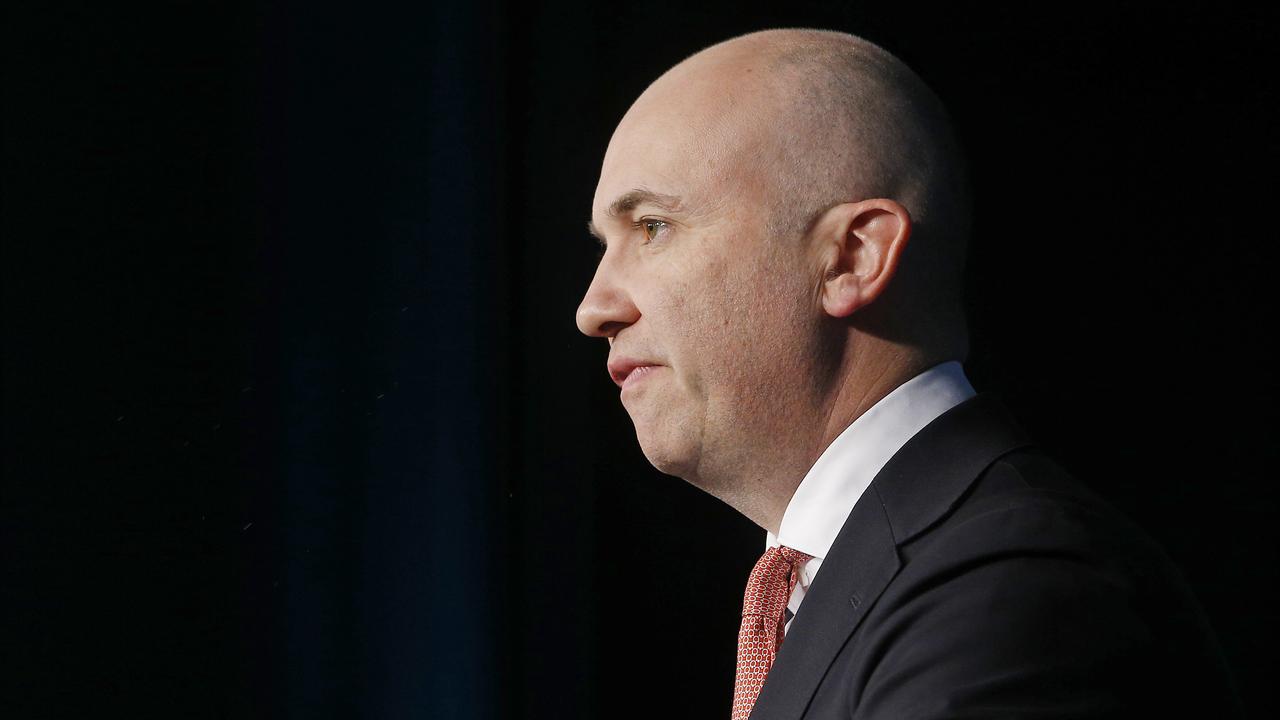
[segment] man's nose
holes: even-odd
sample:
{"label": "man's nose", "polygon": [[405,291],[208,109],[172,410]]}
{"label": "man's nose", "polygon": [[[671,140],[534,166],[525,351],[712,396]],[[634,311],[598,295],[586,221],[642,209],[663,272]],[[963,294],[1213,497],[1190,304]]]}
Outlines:
{"label": "man's nose", "polygon": [[591,283],[576,313],[576,322],[579,329],[583,334],[594,337],[613,337],[622,329],[636,322],[640,314],[628,292],[619,284],[613,273],[609,271],[606,260],[598,267]]}

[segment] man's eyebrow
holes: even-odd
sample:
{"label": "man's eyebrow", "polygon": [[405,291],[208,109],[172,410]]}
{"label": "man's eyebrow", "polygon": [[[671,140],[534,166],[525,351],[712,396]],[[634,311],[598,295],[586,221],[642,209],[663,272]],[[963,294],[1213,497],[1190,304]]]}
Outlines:
{"label": "man's eyebrow", "polygon": [[645,189],[634,189],[623,194],[613,201],[607,212],[609,216],[616,216],[629,211],[642,204],[650,204],[669,212],[676,212],[681,210],[682,199],[678,196],[659,193]]}
{"label": "man's eyebrow", "polygon": [[[616,198],[608,207],[607,216],[614,217],[626,213],[643,204],[649,204],[668,212],[679,212],[682,208],[682,199],[678,196],[660,193],[645,189],[633,189]],[[603,234],[590,219],[587,224],[587,231],[603,243],[604,239]]]}

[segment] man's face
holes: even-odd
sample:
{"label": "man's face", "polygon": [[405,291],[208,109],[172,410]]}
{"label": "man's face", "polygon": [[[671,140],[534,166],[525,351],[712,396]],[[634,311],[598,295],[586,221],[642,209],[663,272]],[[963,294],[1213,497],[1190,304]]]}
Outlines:
{"label": "man's face", "polygon": [[[807,401],[816,333],[815,271],[798,238],[767,238],[764,230],[773,198],[767,183],[743,161],[759,148],[762,136],[729,113],[702,113],[698,104],[710,90],[685,81],[681,91],[646,92],[619,125],[608,148],[593,203],[592,224],[608,245],[576,317],[582,333],[610,339],[610,363],[636,362],[656,365],[625,378],[620,399],[631,417],[644,454],[660,470],[706,487],[743,473],[751,455],[769,451],[760,444],[777,440]],[[637,189],[666,197],[649,197]],[[614,203],[630,196],[632,203]]]}

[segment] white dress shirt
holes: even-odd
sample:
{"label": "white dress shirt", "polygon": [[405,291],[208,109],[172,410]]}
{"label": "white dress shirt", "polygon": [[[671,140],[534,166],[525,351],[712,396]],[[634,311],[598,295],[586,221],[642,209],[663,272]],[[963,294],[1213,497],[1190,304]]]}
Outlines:
{"label": "white dress shirt", "polygon": [[798,581],[788,603],[788,611],[796,613],[823,560],[855,504],[883,466],[910,438],[943,413],[975,395],[960,363],[951,361],[935,366],[897,387],[854,421],[825,449],[798,486],[785,511],[777,536],[767,532],[766,547],[784,545],[813,556],[800,570]]}

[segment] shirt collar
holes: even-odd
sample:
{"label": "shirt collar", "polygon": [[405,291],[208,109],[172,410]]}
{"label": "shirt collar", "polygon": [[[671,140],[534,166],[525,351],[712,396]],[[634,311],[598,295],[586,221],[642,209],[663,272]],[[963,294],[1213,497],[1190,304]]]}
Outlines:
{"label": "shirt collar", "polygon": [[855,504],[883,466],[910,438],[943,413],[975,395],[959,361],[949,361],[932,367],[896,388],[856,419],[825,449],[798,486],[785,511],[777,537],[767,532],[766,547],[782,544],[820,559],[826,555]]}

